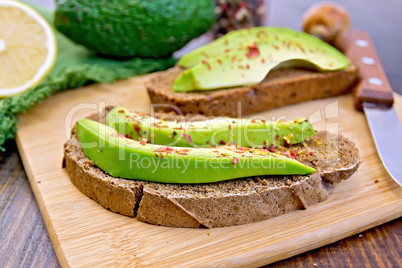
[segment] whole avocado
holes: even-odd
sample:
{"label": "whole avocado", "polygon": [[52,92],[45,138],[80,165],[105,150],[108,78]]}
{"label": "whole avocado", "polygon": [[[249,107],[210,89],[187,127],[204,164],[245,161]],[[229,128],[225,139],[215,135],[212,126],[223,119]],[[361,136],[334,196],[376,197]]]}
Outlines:
{"label": "whole avocado", "polygon": [[101,54],[120,57],[152,57],[169,56],[175,51],[181,48],[192,39],[204,33],[211,27],[215,20],[214,10],[214,2],[210,0],[155,0],[151,1],[135,0],[56,0],[56,7],[54,24],[58,30],[75,42],[83,45]]}

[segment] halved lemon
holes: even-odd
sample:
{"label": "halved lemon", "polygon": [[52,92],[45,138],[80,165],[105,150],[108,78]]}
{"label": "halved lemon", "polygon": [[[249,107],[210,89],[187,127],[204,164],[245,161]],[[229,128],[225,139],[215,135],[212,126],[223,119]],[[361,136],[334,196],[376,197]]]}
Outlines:
{"label": "halved lemon", "polygon": [[56,59],[56,53],[57,47],[55,35],[51,27],[45,19],[33,9],[26,5],[15,1],[5,0],[0,0],[0,97],[12,96],[31,88],[41,81],[52,69]]}

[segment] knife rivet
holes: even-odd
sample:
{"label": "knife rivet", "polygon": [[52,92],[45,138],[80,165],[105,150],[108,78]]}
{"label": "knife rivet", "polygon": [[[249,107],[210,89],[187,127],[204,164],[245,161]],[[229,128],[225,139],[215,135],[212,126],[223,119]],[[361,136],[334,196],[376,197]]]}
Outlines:
{"label": "knife rivet", "polygon": [[370,84],[379,86],[383,84],[383,81],[381,79],[374,77],[372,77],[368,79],[368,81]]}
{"label": "knife rivet", "polygon": [[370,65],[374,65],[376,61],[374,61],[376,60],[370,57],[364,57],[360,60],[364,63]]}
{"label": "knife rivet", "polygon": [[369,44],[366,40],[360,39],[359,39],[355,41],[355,44],[360,47],[368,47],[369,45]]}

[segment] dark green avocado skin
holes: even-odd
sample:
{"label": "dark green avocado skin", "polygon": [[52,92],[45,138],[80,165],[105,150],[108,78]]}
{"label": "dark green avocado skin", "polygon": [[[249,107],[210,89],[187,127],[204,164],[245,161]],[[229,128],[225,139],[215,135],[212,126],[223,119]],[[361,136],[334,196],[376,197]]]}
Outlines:
{"label": "dark green avocado skin", "polygon": [[213,0],[56,0],[56,7],[54,23],[56,28],[76,43],[81,44],[101,54],[120,57],[155,57],[168,56],[182,47],[192,39],[206,32],[212,25],[215,20]]}

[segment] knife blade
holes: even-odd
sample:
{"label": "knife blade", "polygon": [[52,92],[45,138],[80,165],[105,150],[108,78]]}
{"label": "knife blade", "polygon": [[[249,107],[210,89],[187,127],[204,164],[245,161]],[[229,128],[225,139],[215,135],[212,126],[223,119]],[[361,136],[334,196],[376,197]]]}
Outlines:
{"label": "knife blade", "polygon": [[402,126],[397,114],[393,106],[393,92],[375,49],[374,44],[369,35],[364,32],[356,30],[345,30],[338,34],[333,44],[342,51],[345,55],[349,57],[358,68],[359,76],[360,80],[356,86],[354,92],[354,99],[356,108],[364,111],[366,116],[371,133],[379,155],[385,168],[391,177],[400,185],[402,185],[402,163],[400,156],[402,149],[402,142],[398,139],[402,139]]}

